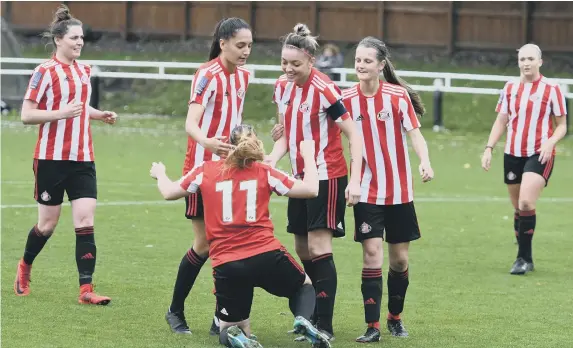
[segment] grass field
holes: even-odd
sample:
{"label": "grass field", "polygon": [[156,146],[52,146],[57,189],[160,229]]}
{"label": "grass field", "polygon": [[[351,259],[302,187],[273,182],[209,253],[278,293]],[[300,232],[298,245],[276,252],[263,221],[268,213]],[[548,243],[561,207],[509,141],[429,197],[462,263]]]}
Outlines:
{"label": "grass field", "polygon": [[[74,251],[74,236],[69,206],[65,206],[56,232],[34,264],[31,295],[23,298],[14,296],[12,288],[17,262],[22,255],[27,234],[37,218],[33,197],[32,153],[37,133],[36,127],[22,127],[9,118],[2,126],[2,270],[2,346],[7,348],[92,346],[97,347],[217,347],[217,340],[207,334],[214,306],[210,266],[205,266],[187,302],[187,315],[194,335],[182,338],[171,334],[163,318],[170,301],[172,288],[179,262],[192,240],[190,224],[183,216],[184,203],[164,204],[148,174],[150,162],[164,160],[173,179],[180,174],[186,143],[181,119],[120,120],[116,126],[96,126],[94,130],[99,186],[99,203],[95,225],[98,255],[95,279],[96,291],[114,298],[108,307],[86,307],[77,304],[78,287]],[[512,228],[512,212],[502,180],[501,148],[496,149],[492,171],[485,174],[479,167],[479,158],[486,138],[485,134],[434,134],[425,129],[436,178],[429,185],[415,181],[416,204],[423,237],[412,245],[410,257],[410,283],[403,317],[411,335],[408,339],[393,339],[384,331],[381,346],[441,348],[446,347],[570,347],[573,337],[571,326],[573,320],[571,230],[573,202],[573,140],[569,138],[560,144],[553,177],[538,206],[538,220],[534,248],[536,271],[523,277],[510,276],[508,272],[516,253]],[[360,289],[361,247],[352,240],[353,231],[349,229],[346,238],[334,241],[334,254],[339,276],[335,315],[335,347],[360,347],[352,341],[365,330]],[[305,347],[286,333],[293,322],[286,301],[257,290],[252,313],[252,327],[265,347]],[[285,232],[286,198],[274,198],[271,208],[277,236],[294,254],[292,237]],[[270,151],[269,124],[260,120],[255,122]],[[351,210],[347,210],[347,226],[353,225]],[[283,169],[289,168],[283,159]]]}

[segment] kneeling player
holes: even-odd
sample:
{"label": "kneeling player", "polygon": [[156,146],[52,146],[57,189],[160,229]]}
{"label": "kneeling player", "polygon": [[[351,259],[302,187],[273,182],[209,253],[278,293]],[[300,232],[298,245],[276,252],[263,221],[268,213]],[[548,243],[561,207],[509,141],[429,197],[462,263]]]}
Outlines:
{"label": "kneeling player", "polygon": [[250,338],[250,327],[249,318],[255,287],[259,287],[276,296],[288,298],[290,307],[295,317],[294,329],[306,337],[315,347],[330,347],[327,337],[316,329],[309,321],[315,305],[315,292],[310,280],[303,270],[275,237],[268,207],[272,192],[290,197],[303,198],[316,197],[318,192],[318,174],[314,156],[314,141],[301,142],[301,150],[305,166],[305,176],[303,181],[294,179],[261,162],[264,157],[263,146],[251,126],[241,125],[232,130],[230,141],[235,147],[225,161],[207,161],[192,170],[178,181],[173,182],[166,176],[164,164],[153,163],[150,173],[158,182],[158,188],[165,199],[174,200],[196,192],[200,189],[203,196],[204,210],[211,213],[205,215],[206,234],[209,245],[209,253],[214,271],[217,310],[221,325],[220,342],[228,347],[256,348],[262,345]]}

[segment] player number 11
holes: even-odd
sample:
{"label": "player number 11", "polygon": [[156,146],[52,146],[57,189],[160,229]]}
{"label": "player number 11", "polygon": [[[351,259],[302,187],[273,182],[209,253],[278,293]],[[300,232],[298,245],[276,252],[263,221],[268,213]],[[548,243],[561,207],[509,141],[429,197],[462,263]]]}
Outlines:
{"label": "player number 11", "polygon": [[[223,222],[233,222],[233,184],[231,179],[227,181],[219,182],[216,185],[216,192],[222,192],[222,212]],[[246,191],[247,198],[246,201],[246,216],[245,218],[247,222],[252,222],[256,221],[257,180],[240,181],[239,187],[240,191]]]}

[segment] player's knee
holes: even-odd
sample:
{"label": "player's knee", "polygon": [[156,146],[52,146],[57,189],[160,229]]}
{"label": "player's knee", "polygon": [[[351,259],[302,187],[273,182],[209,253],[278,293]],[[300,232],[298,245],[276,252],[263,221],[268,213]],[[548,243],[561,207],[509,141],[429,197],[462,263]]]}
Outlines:
{"label": "player's knee", "polygon": [[321,244],[309,243],[308,251],[311,258],[313,259],[322,255],[328,254],[332,253],[332,247],[330,244],[326,244],[322,245]]}
{"label": "player's knee", "polygon": [[383,256],[382,254],[383,252],[381,240],[375,239],[367,239],[363,244],[363,258],[364,266],[368,268],[376,268],[381,267],[382,263]]}
{"label": "player's knee", "polygon": [[37,225],[37,229],[43,236],[48,237],[52,235],[55,230],[56,227],[58,222],[58,219],[43,219],[43,221],[39,221]]}
{"label": "player's knee", "polygon": [[527,211],[534,210],[535,208],[535,203],[532,199],[524,198],[520,198],[518,203],[520,212],[521,211]]}
{"label": "player's knee", "polygon": [[73,219],[75,220],[74,224],[76,228],[80,228],[93,226],[94,224],[94,216],[90,214],[83,214]]}
{"label": "player's knee", "polygon": [[404,255],[400,254],[396,259],[390,260],[390,268],[395,271],[399,272],[403,272],[407,270],[408,268],[408,259],[407,255]]}
{"label": "player's knee", "polygon": [[332,253],[332,231],[325,229],[320,229],[309,232],[308,245],[308,250],[312,258],[314,258],[326,254]]}
{"label": "player's knee", "polygon": [[206,239],[199,238],[195,238],[193,243],[193,247],[192,247],[196,254],[203,257],[208,256],[209,250],[209,245]]}

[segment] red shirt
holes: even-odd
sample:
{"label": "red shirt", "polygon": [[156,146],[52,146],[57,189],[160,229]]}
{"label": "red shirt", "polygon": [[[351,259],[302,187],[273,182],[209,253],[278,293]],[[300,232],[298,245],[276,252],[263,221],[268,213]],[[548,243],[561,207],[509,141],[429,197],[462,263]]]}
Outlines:
{"label": "red shirt", "polygon": [[413,184],[406,136],[406,132],[419,128],[420,124],[406,89],[398,85],[387,83],[381,81],[378,90],[373,97],[365,97],[358,84],[343,91],[343,100],[346,107],[349,111],[363,139],[363,161],[361,179],[361,202],[380,205],[390,205],[407,203],[413,201]]}
{"label": "red shirt", "polygon": [[528,157],[540,153],[541,146],[553,133],[553,123],[550,117],[567,117],[565,97],[561,91],[559,85],[542,76],[538,80],[528,83],[523,83],[517,80],[507,82],[501,94],[495,112],[508,114],[509,120],[507,127],[507,139],[504,153],[518,157]]}
{"label": "red shirt", "polygon": [[263,163],[253,163],[251,167],[242,170],[238,169],[226,170],[224,161],[207,161],[193,169],[179,181],[182,188],[191,193],[196,193],[200,188],[202,195],[205,214],[206,237],[210,245],[209,255],[213,267],[226,263],[251,257],[266,252],[282,248],[281,244],[274,236],[274,229],[268,208],[272,191],[283,196],[293,187],[295,181],[287,175]]}
{"label": "red shirt", "polygon": [[91,73],[91,66],[74,61],[71,65],[65,64],[54,58],[36,67],[30,81],[24,99],[38,103],[38,110],[60,110],[72,102],[83,103],[84,107],[81,115],[77,117],[48,122],[39,125],[39,132],[34,154],[34,159],[51,160],[94,161],[94,153],[89,115],[89,104],[91,93],[90,77]]}
{"label": "red shirt", "polygon": [[[235,73],[230,73],[222,64],[219,57],[202,65],[196,72],[191,87],[191,95],[189,103],[197,103],[206,108],[200,121],[199,126],[208,138],[219,136],[229,136],[232,129],[241,123],[244,99],[250,79],[250,72],[244,68],[237,67]],[[183,175],[194,167],[208,160],[218,160],[219,157],[206,150],[189,136],[183,171]]]}
{"label": "red shirt", "polygon": [[319,180],[333,179],[347,175],[347,165],[345,160],[341,142],[340,129],[335,123],[348,119],[349,115],[342,105],[338,108],[341,99],[340,90],[326,75],[313,68],[307,82],[302,86],[298,86],[293,82],[289,82],[284,74],[276,81],[273,102],[277,104],[279,114],[284,115],[284,125],[293,174],[297,176],[303,176],[304,162],[298,148],[302,140],[315,140],[315,158],[319,176]]}

